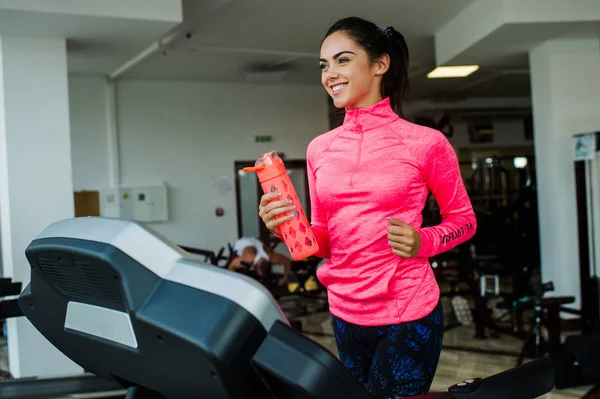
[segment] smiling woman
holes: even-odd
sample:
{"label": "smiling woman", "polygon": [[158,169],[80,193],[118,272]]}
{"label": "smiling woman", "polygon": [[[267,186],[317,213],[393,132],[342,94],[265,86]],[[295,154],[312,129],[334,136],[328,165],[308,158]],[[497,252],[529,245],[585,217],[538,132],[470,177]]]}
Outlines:
{"label": "smiling woman", "polygon": [[[317,271],[318,278],[328,291],[328,299],[339,356],[349,370],[369,391],[375,399],[386,399],[426,394],[429,389],[436,371],[442,344],[444,324],[439,289],[428,259],[465,242],[474,235],[476,228],[475,216],[462,179],[456,154],[447,139],[440,131],[410,123],[402,118],[402,100],[407,91],[409,53],[403,36],[391,27],[382,30],[369,21],[351,17],[336,22],[328,31],[321,46],[320,64],[323,85],[337,107],[346,110],[342,125],[313,139],[307,148],[307,172],[311,206],[311,227],[319,246],[318,256],[329,259]],[[268,229],[274,230],[285,218],[274,219],[278,215],[291,213],[287,204],[274,193],[265,194],[261,199],[259,214]],[[422,211],[430,191],[441,209],[442,222],[435,226],[422,228]]]}
{"label": "smiling woman", "polygon": [[367,104],[373,104],[386,97],[390,98],[391,105],[398,114],[402,115],[402,100],[408,91],[409,83],[408,74],[409,54],[406,42],[401,33],[390,27],[380,30],[375,24],[355,17],[351,17],[339,21],[330,28],[322,45],[321,52],[320,67],[322,71],[322,83],[332,97],[336,106],[340,108],[360,108]]}

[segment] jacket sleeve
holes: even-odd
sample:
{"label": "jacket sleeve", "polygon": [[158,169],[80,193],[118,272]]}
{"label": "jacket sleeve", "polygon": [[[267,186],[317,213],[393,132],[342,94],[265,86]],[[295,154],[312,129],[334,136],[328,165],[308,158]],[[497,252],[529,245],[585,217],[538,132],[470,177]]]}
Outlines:
{"label": "jacket sleeve", "polygon": [[436,226],[417,229],[421,237],[421,246],[417,257],[431,257],[449,250],[467,241],[473,237],[476,231],[477,223],[474,211],[462,178],[456,152],[446,138],[441,132],[436,132],[431,144],[425,147],[425,154],[423,158],[423,170],[424,178],[439,207],[443,221]]}
{"label": "jacket sleeve", "polygon": [[328,259],[330,256],[329,241],[327,215],[318,197],[316,189],[316,177],[314,167],[317,154],[315,140],[308,146],[307,155],[307,174],[309,189],[311,212],[311,227],[320,250],[315,255],[315,256]]}

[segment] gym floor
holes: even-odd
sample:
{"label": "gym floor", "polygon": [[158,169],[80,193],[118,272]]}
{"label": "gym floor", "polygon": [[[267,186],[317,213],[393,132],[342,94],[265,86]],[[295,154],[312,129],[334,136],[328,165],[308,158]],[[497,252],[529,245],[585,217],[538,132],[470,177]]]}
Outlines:
{"label": "gym floor", "polygon": [[[431,391],[445,391],[447,387],[461,380],[473,377],[484,377],[497,373],[514,366],[523,341],[504,335],[497,339],[473,340],[474,327],[462,326],[446,331],[444,339],[444,346],[450,346],[515,353],[514,356],[480,353],[451,349],[443,349],[437,372]],[[331,315],[327,312],[321,312],[298,318],[302,321],[304,332],[310,337],[324,346],[337,356],[336,347],[331,324]],[[593,386],[585,386],[563,390],[555,390],[551,393],[541,398],[547,399],[569,399],[582,398]],[[7,370],[7,357],[5,341],[0,337],[0,370]],[[443,300],[446,321],[454,321],[449,300]]]}
{"label": "gym floor", "polygon": [[[448,346],[515,353],[515,356],[481,353],[452,349],[442,349],[441,358],[431,391],[444,391],[458,381],[474,377],[484,377],[495,374],[515,366],[523,341],[510,336],[502,335],[497,339],[473,340],[474,326],[459,326],[446,332],[444,338],[444,346]],[[327,348],[337,356],[336,346],[332,328],[330,314],[323,312],[299,318],[302,322],[304,332],[313,339]],[[581,387],[554,391],[541,398],[547,399],[570,399],[581,398],[594,387],[592,386]],[[443,301],[446,323],[452,323],[454,318],[449,300],[445,299]]]}

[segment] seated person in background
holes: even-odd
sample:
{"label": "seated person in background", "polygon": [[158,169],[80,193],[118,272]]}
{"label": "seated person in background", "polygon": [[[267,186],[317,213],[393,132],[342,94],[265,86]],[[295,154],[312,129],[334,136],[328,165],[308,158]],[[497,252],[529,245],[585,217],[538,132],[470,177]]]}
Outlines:
{"label": "seated person in background", "polygon": [[279,286],[283,286],[287,282],[289,273],[291,269],[291,259],[274,251],[267,247],[258,239],[251,237],[242,237],[234,244],[233,249],[236,256],[231,262],[228,267],[229,270],[236,271],[242,269],[249,268],[249,270],[255,270],[259,277],[263,277],[265,273],[265,267],[269,268],[273,265],[282,265],[284,268],[284,273],[278,282]]}

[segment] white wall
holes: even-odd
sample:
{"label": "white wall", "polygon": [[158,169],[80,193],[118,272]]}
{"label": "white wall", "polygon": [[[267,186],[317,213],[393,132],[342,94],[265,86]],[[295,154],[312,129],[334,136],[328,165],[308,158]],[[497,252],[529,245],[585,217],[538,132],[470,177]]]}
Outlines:
{"label": "white wall", "polygon": [[[120,163],[122,184],[126,186],[153,184],[166,182],[169,188],[170,222],[153,224],[154,228],[177,243],[216,250],[237,238],[237,225],[235,199],[234,160],[252,160],[272,149],[285,152],[288,159],[305,158],[306,147],[312,138],[328,130],[326,95],[319,86],[271,86],[192,82],[122,80],[117,88]],[[102,80],[88,77],[71,77],[70,84],[73,153],[74,185],[76,189],[99,189],[108,185],[108,150]],[[232,189],[222,197],[211,190],[214,179],[225,179]],[[273,143],[255,144],[252,137],[258,135],[274,135]],[[219,219],[215,215],[215,207],[224,207],[225,215]]]}
{"label": "white wall", "polygon": [[[70,151],[70,132],[66,39],[0,37],[0,205],[2,237],[2,250],[4,274],[26,285],[30,279],[30,267],[25,256],[25,249],[36,236],[52,222],[73,216],[74,209]],[[10,371],[16,378],[35,376],[43,377],[80,372],[81,368],[63,355],[40,334],[25,317],[8,319],[8,351]]]}
{"label": "white wall", "polygon": [[71,151],[73,170],[73,178],[74,190],[78,191],[98,189],[102,187],[107,187],[109,183],[107,128],[105,112],[104,80],[100,78],[69,78],[69,86],[71,133],[72,137],[71,146]]}

